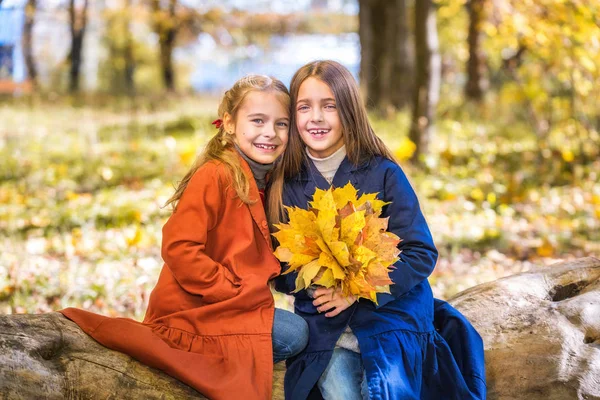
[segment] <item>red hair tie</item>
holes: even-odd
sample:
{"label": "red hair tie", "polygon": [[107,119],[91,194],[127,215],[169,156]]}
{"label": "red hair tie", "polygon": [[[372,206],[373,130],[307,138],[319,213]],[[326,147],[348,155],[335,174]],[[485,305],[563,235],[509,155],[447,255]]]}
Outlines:
{"label": "red hair tie", "polygon": [[212,123],[217,129],[221,129],[219,128],[221,127],[223,123],[222,119],[217,119],[212,122]]}

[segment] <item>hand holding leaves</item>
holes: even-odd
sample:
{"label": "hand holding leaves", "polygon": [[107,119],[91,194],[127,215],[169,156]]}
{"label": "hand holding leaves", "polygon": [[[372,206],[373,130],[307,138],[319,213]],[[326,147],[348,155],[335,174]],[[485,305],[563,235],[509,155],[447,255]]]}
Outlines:
{"label": "hand holding leaves", "polygon": [[341,288],[317,288],[314,293],[314,299],[313,303],[319,312],[328,312],[324,315],[327,317],[334,317],[352,305],[357,299],[354,295],[345,296],[342,292]]}

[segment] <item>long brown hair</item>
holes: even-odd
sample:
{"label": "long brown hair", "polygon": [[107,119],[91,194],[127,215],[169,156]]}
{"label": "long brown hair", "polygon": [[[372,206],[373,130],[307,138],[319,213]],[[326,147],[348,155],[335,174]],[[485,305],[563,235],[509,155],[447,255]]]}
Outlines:
{"label": "long brown hair", "polygon": [[[190,169],[179,183],[175,192],[165,204],[165,206],[172,204],[174,211],[183,193],[194,174],[202,165],[212,160],[216,160],[223,163],[229,170],[231,174],[233,187],[241,201],[247,204],[253,204],[257,199],[250,199],[249,194],[250,183],[243,171],[237,153],[229,150],[233,148],[234,140],[234,135],[228,134],[223,123],[218,129],[217,134],[210,139],[202,153],[198,156]],[[244,100],[249,93],[255,91],[266,92],[271,91],[275,93],[286,109],[290,108],[290,95],[285,85],[278,79],[262,75],[248,75],[235,82],[231,89],[227,90],[224,94],[218,109],[218,116],[222,121],[228,114],[235,124],[238,111],[242,105]]]}
{"label": "long brown hair", "polygon": [[375,133],[370,123],[357,83],[351,73],[340,63],[330,60],[317,60],[309,63],[300,68],[293,77],[290,86],[290,91],[292,108],[290,118],[290,131],[288,144],[280,162],[274,172],[268,200],[268,217],[271,224],[279,223],[283,215],[283,208],[282,197],[284,180],[294,177],[301,171],[306,159],[305,145],[300,136],[297,126],[295,109],[301,84],[309,77],[317,78],[329,86],[334,95],[342,127],[342,131],[348,159],[352,163],[357,166],[376,156],[382,156],[396,162],[392,153],[379,137]]}

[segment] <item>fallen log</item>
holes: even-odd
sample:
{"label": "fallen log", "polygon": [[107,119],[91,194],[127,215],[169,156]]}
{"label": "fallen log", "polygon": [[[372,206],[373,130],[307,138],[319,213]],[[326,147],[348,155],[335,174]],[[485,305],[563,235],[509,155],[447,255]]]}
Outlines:
{"label": "fallen log", "polygon": [[[449,301],[470,319],[484,339],[489,400],[525,400],[600,399],[600,260],[592,257],[565,262],[533,272],[523,273],[470,288]],[[80,330],[77,326],[57,312],[39,315],[0,315],[0,399],[204,399],[201,394],[158,370],[143,365],[126,355],[104,348]],[[283,376],[286,370],[282,362],[275,366],[273,399],[283,399]]]}
{"label": "fallen log", "polygon": [[[105,348],[86,334],[74,323],[58,312],[36,315],[8,315],[0,316],[0,399],[45,399],[49,400],[80,399],[206,399],[199,392],[156,369],[143,365],[127,355]],[[283,399],[283,376],[285,372],[284,362],[275,365],[274,384],[274,399]]]}
{"label": "fallen log", "polygon": [[523,273],[476,286],[462,292],[449,301],[471,321],[483,338],[485,351],[488,399],[501,400],[537,400],[600,399],[600,260],[593,258],[584,258],[579,260],[564,262],[531,272]]}

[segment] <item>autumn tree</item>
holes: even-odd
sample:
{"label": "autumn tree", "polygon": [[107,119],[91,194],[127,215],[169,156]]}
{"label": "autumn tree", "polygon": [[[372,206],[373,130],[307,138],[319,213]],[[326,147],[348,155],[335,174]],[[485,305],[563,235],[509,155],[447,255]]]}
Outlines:
{"label": "autumn tree", "polygon": [[514,0],[496,0],[494,4],[495,19],[492,31],[497,32],[485,40],[489,56],[495,55],[494,64],[501,68],[505,78],[499,90],[499,106],[511,109],[518,116],[528,121],[538,140],[538,148],[542,150],[554,147],[561,155],[563,160],[570,162],[576,159],[593,159],[599,155],[600,119],[597,84],[600,80],[600,20],[600,3],[594,0],[569,1],[543,0],[533,3]]}
{"label": "autumn tree", "polygon": [[432,0],[417,0],[415,4],[415,19],[416,79],[413,102],[412,122],[409,137],[416,146],[416,150],[410,160],[414,163],[418,162],[421,155],[427,153],[430,141],[434,133],[434,124],[435,112],[439,97],[441,76],[441,58],[439,52],[439,47],[436,22],[436,11]]}
{"label": "autumn tree", "polygon": [[34,20],[37,8],[37,0],[28,0],[25,9],[25,20],[23,30],[22,43],[24,59],[26,64],[28,77],[34,88],[37,86],[37,69],[33,53],[32,42],[33,34]]}
{"label": "autumn tree", "polygon": [[359,0],[359,33],[361,48],[361,56],[360,75],[361,87],[369,108],[378,110],[385,113],[393,109],[400,109],[409,103],[413,77],[413,59],[410,47],[410,35],[408,25],[408,0]]}
{"label": "autumn tree", "polygon": [[168,0],[164,1],[158,0],[150,0],[152,15],[152,24],[159,40],[161,73],[165,87],[168,91],[175,91],[175,75],[173,63],[173,52],[178,29],[178,25],[176,16],[177,0]]}
{"label": "autumn tree", "polygon": [[83,44],[87,23],[89,0],[83,0],[83,5],[78,7],[76,5],[76,0],[69,0],[69,15],[71,38],[71,48],[68,59],[70,63],[69,80],[69,89],[71,93],[79,92],[81,66],[83,58]]}

